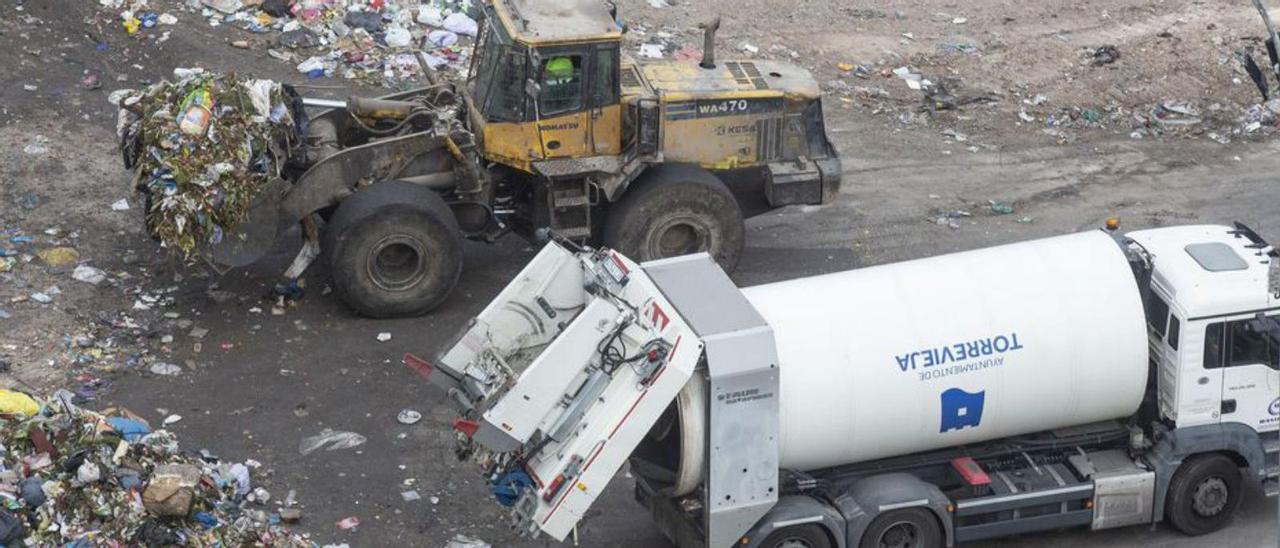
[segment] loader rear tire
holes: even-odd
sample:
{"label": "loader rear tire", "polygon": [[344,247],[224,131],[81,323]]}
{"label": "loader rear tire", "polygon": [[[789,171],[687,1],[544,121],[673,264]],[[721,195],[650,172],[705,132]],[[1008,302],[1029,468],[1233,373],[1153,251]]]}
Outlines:
{"label": "loader rear tire", "polygon": [[742,212],[734,196],[725,184],[709,172],[695,166],[681,165],[662,165],[651,168],[627,188],[622,198],[609,209],[604,229],[604,244],[639,262],[701,252],[708,252],[726,272],[734,272],[745,244],[745,231]]}
{"label": "loader rear tire", "polygon": [[449,295],[459,279],[463,261],[462,238],[456,219],[441,197],[433,191],[407,182],[391,181],[377,183],[356,193],[342,202],[334,213],[327,227],[324,246],[328,250],[335,291],[348,305],[362,315],[377,318],[409,317],[424,314],[439,306]]}

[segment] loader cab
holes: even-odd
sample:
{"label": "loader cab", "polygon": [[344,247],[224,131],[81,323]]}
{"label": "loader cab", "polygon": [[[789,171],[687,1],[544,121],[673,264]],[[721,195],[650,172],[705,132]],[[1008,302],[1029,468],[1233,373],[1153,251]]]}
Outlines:
{"label": "loader cab", "polygon": [[622,147],[619,71],[621,48],[621,30],[606,5],[596,0],[570,0],[563,2],[534,2],[530,0],[494,0],[486,2],[475,54],[468,78],[468,90],[486,122],[484,132],[487,159],[528,172],[534,171],[533,164],[540,161],[619,155]]}
{"label": "loader cab", "polygon": [[1150,254],[1154,268],[1145,301],[1151,359],[1156,377],[1160,415],[1178,428],[1210,424],[1242,423],[1260,432],[1275,431],[1280,424],[1280,318],[1280,298],[1274,291],[1277,276],[1275,251],[1253,231],[1239,224],[1235,227],[1217,226],[1190,226],[1137,231],[1126,235]]}

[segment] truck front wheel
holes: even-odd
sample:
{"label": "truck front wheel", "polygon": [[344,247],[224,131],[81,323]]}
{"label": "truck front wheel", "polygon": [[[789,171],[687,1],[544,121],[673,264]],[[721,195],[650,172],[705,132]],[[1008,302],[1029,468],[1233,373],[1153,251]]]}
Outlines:
{"label": "truck front wheel", "polygon": [[828,536],[820,527],[810,524],[806,524],[782,528],[773,532],[760,544],[760,548],[831,548],[832,545]]}
{"label": "truck front wheel", "polygon": [[362,315],[378,318],[417,316],[432,310],[447,298],[460,277],[463,256],[461,236],[456,220],[442,198],[431,190],[407,182],[391,181],[378,183],[361,190],[342,202],[334,213],[326,231],[324,246],[329,254],[335,290],[346,303]]}
{"label": "truck front wheel", "polygon": [[1217,454],[1194,456],[1183,463],[1173,477],[1168,488],[1168,500],[1166,504],[1166,519],[1178,530],[1187,535],[1196,536],[1214,532],[1226,526],[1240,502],[1242,482],[1240,470],[1230,458]]}
{"label": "truck front wheel", "polygon": [[622,198],[609,209],[605,223],[604,244],[639,262],[701,252],[708,252],[727,273],[735,269],[744,246],[745,231],[741,209],[728,187],[712,174],[696,166],[680,165],[662,165],[651,168],[628,188]]}
{"label": "truck front wheel", "polygon": [[943,546],[942,532],[938,522],[929,510],[922,508],[906,508],[885,513],[874,519],[864,534],[860,543],[860,548],[939,548]]}

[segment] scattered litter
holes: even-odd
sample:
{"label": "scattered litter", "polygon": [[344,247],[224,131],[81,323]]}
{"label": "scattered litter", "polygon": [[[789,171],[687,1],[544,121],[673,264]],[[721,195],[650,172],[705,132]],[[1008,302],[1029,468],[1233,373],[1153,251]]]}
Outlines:
{"label": "scattered litter", "polygon": [[1086,48],[1087,53],[1090,59],[1090,65],[1097,67],[1115,63],[1120,57],[1120,53],[1116,46],[1112,45],[1104,45],[1099,47],[1090,49]]}
{"label": "scattered litter", "polygon": [[30,298],[35,301],[42,304],[47,304],[52,302],[52,297],[45,293],[41,292],[37,292],[31,294]]}
{"label": "scattered litter", "polygon": [[72,276],[75,280],[91,284],[96,285],[105,280],[106,274],[104,270],[85,265],[80,265],[73,271]]}
{"label": "scattered litter", "polygon": [[956,219],[968,217],[972,217],[969,212],[962,210],[952,210],[954,211],[945,212],[932,218],[931,221],[935,224],[943,226],[947,226],[952,229],[959,229],[960,225],[956,221]]}
{"label": "scattered litter", "polygon": [[401,496],[404,501],[408,502],[417,501],[421,499],[420,494],[415,490],[411,490],[402,492],[401,491]]}
{"label": "scattered litter", "polygon": [[1014,206],[1001,202],[990,200],[989,203],[991,211],[998,215],[1006,215],[1014,213]]}
{"label": "scattered litter", "polygon": [[335,523],[338,529],[345,531],[351,530],[357,528],[361,523],[361,521],[358,517],[350,516]]}
{"label": "scattered litter", "polygon": [[491,548],[490,544],[480,539],[460,534],[456,534],[446,545],[445,548]]}
{"label": "scattered litter", "polygon": [[47,265],[55,268],[69,265],[78,261],[80,257],[78,251],[70,247],[56,247],[43,250],[37,253],[37,257]]}
{"label": "scattered litter", "polygon": [[154,374],[164,376],[175,376],[181,374],[183,370],[179,365],[162,362],[156,362],[150,366],[149,371]]}
{"label": "scattered litter", "polygon": [[1018,117],[1022,122],[1026,123],[1030,123],[1035,121],[1035,117],[1029,114],[1024,110],[1018,112]]}
{"label": "scattered litter", "polygon": [[904,66],[893,69],[893,74],[904,81],[911,90],[919,90],[926,87],[930,87],[934,84],[928,80],[923,78],[921,74],[912,72],[909,67]]}
{"label": "scattered litter", "polygon": [[195,327],[190,330],[187,337],[198,339],[203,339],[208,335],[209,331],[207,328]]}
{"label": "scattered litter", "polygon": [[1150,111],[1148,119],[1152,124],[1165,127],[1198,125],[1202,120],[1198,109],[1186,101],[1164,101]]}
{"label": "scattered litter", "polygon": [[667,8],[665,7],[670,7],[666,0],[648,0],[648,5],[653,8],[658,9]]}
{"label": "scattered litter", "polygon": [[49,139],[42,135],[36,135],[23,149],[24,153],[30,155],[42,155],[48,153],[49,149],[48,147]]}
{"label": "scattered litter", "polygon": [[114,211],[126,211],[130,209],[130,206],[127,199],[123,198],[111,204],[111,209]]}
{"label": "scattered litter", "polygon": [[422,416],[420,412],[410,409],[403,409],[398,414],[397,419],[400,424],[409,425],[415,424],[421,420]]}
{"label": "scattered litter", "polygon": [[302,455],[307,455],[325,446],[327,451],[352,448],[363,444],[368,440],[363,436],[354,432],[342,431],[336,431],[326,428],[317,435],[305,438],[300,442],[299,451]]}
{"label": "scattered litter", "polygon": [[164,419],[162,425],[167,426],[179,422],[184,418],[180,415],[174,414],[168,416]]}
{"label": "scattered litter", "polygon": [[392,337],[391,333],[387,332],[380,332],[376,337],[377,342],[385,342],[390,341]]}
{"label": "scattered litter", "polygon": [[654,59],[661,59],[665,56],[662,44],[660,44],[645,43],[647,44],[641,44],[639,48],[639,55],[642,57]]}

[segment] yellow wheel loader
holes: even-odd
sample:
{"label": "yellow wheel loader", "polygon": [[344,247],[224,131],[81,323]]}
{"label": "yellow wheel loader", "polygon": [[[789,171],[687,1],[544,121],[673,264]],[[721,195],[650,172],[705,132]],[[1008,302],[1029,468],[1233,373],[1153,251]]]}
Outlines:
{"label": "yellow wheel loader", "polygon": [[359,313],[377,318],[424,314],[444,301],[461,276],[463,238],[491,242],[510,231],[541,241],[550,237],[611,247],[639,261],[706,251],[731,272],[744,247],[743,218],[785,205],[826,203],[837,193],[841,164],[825,133],[819,86],[805,69],[779,62],[717,59],[714,53],[715,22],[703,25],[706,34],[702,61],[635,61],[622,52],[623,29],[611,8],[597,0],[489,0],[483,3],[480,31],[466,82],[441,82],[421,58],[431,86],[375,99],[353,97],[345,101],[302,100],[311,107],[331,107],[311,118],[304,144],[290,155],[286,178],[262,197],[236,235],[206,251],[212,263],[227,267],[247,265],[271,250],[276,237],[295,224],[303,224],[304,247],[285,276],[297,277],[317,255],[328,257],[337,293]]}

